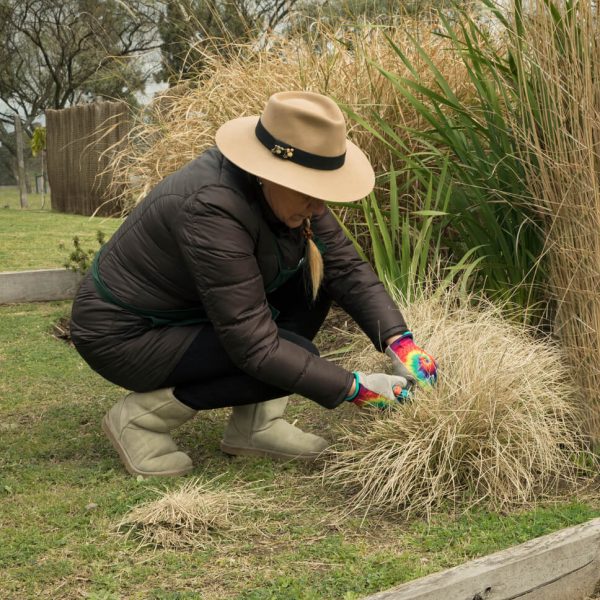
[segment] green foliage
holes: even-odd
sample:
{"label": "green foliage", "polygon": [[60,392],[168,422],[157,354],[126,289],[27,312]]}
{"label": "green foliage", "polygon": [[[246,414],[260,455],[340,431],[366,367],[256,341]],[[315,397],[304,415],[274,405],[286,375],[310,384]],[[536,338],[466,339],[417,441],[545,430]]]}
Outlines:
{"label": "green foliage", "polygon": [[[419,54],[420,66],[415,65],[403,50],[389,40],[390,45],[409,72],[408,76],[398,75],[377,64],[378,69],[421,118],[423,126],[416,128],[387,122],[374,111],[369,121],[349,111],[367,130],[384,142],[395,157],[406,164],[418,186],[425,188],[432,185],[435,197],[446,198],[444,211],[451,217],[451,225],[446,232],[445,242],[456,265],[465,260],[476,259],[478,268],[472,283],[493,297],[512,300],[524,308],[542,300],[546,271],[542,258],[544,254],[544,234],[538,215],[534,212],[527,187],[525,169],[519,158],[519,142],[507,122],[506,111],[514,109],[515,96],[505,77],[512,72],[509,58],[496,49],[491,36],[466,14],[451,23],[440,11],[443,31],[438,34],[449,39],[461,61],[473,92],[459,96],[416,38],[411,39]],[[410,148],[398,128],[420,146],[418,153]],[[434,80],[432,85],[424,84],[425,78]],[[449,177],[439,177],[446,169]]]}
{"label": "green foliage", "polygon": [[[392,166],[387,178],[389,193],[389,207],[384,209],[373,193],[362,201],[362,209],[369,235],[373,265],[380,279],[391,289],[409,302],[421,296],[424,290],[436,286],[436,293],[440,293],[453,284],[466,291],[469,281],[483,257],[472,259],[478,248],[469,249],[453,263],[445,239],[446,232],[456,218],[447,211],[452,195],[452,185],[448,182],[447,161],[438,176],[430,175],[419,210],[408,213],[402,207],[397,182],[399,178]],[[343,228],[363,258],[368,261],[368,257],[357,238],[344,223],[340,221]]]}
{"label": "green foliage", "polygon": [[[16,185],[17,181],[14,172],[16,164],[14,157],[6,146],[7,145],[3,144],[0,147],[0,186],[11,186]],[[11,137],[15,137],[13,133]]]}
{"label": "green foliage", "polygon": [[[99,247],[96,249],[83,249],[78,235],[73,237],[73,245],[74,249],[69,254],[68,259],[64,264],[65,268],[84,274],[88,271],[92,264],[94,256],[105,243],[106,237],[103,231],[98,230],[96,234],[96,240]],[[59,245],[60,249],[65,249],[64,244]]]}
{"label": "green foliage", "polygon": [[32,154],[34,157],[46,149],[46,128],[41,126],[35,128],[30,143]]}

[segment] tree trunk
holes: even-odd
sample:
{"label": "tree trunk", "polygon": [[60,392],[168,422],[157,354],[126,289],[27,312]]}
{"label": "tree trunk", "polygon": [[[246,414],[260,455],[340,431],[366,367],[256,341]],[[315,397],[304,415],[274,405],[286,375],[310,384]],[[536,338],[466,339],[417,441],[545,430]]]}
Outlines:
{"label": "tree trunk", "polygon": [[21,121],[19,116],[15,115],[14,119],[15,127],[15,132],[17,152],[18,179],[20,194],[20,204],[21,208],[28,208],[26,176],[23,147],[23,138]]}

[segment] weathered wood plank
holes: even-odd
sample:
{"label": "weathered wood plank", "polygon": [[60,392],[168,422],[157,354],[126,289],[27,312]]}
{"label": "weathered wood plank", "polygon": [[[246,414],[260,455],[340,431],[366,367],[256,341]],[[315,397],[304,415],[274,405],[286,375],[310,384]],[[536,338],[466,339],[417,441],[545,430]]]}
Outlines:
{"label": "weathered wood plank", "polygon": [[81,279],[81,274],[65,269],[43,269],[39,270],[0,273],[0,304],[58,300],[73,298]]}
{"label": "weathered wood plank", "polygon": [[595,519],[586,523],[535,539],[515,547],[471,561],[463,565],[413,581],[388,591],[369,596],[363,600],[580,600],[593,593],[600,579],[600,519]]}

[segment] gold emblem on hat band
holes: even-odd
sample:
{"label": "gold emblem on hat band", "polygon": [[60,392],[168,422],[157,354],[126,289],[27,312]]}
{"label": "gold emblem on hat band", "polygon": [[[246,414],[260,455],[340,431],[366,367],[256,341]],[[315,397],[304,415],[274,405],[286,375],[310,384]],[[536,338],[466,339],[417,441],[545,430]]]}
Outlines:
{"label": "gold emblem on hat band", "polygon": [[272,148],[271,147],[271,152],[281,158],[284,159],[292,158],[294,154],[294,147],[283,147],[277,144]]}

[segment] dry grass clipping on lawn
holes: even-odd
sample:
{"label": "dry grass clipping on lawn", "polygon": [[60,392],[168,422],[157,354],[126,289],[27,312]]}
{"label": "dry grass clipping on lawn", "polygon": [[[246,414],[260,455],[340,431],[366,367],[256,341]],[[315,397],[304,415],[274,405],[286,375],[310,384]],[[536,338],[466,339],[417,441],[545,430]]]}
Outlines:
{"label": "dry grass clipping on lawn", "polygon": [[217,484],[214,479],[204,483],[197,478],[188,480],[175,490],[165,491],[155,490],[159,498],[136,506],[117,524],[117,531],[126,531],[127,537],[132,537],[138,540],[141,546],[147,545],[169,549],[202,548],[216,537],[242,528],[239,517],[249,510],[256,509],[259,503],[253,491],[244,486],[233,489],[222,484]]}
{"label": "dry grass clipping on lawn", "polygon": [[[438,300],[423,299],[402,310],[414,332],[416,343],[428,350],[439,362],[439,385],[432,391],[417,391],[415,400],[387,413],[370,412],[346,426],[339,442],[331,448],[323,472],[323,480],[347,491],[347,507],[365,512],[376,511],[428,514],[437,508],[481,504],[494,509],[506,509],[575,490],[586,465],[589,474],[593,474],[595,458],[585,450],[587,441],[580,428],[573,388],[559,349],[548,341],[533,337],[526,328],[502,318],[498,309],[488,305],[472,308],[466,303],[453,302],[451,294]],[[373,351],[371,346],[360,356],[354,356],[348,367],[365,371],[386,371],[390,360]]]}

